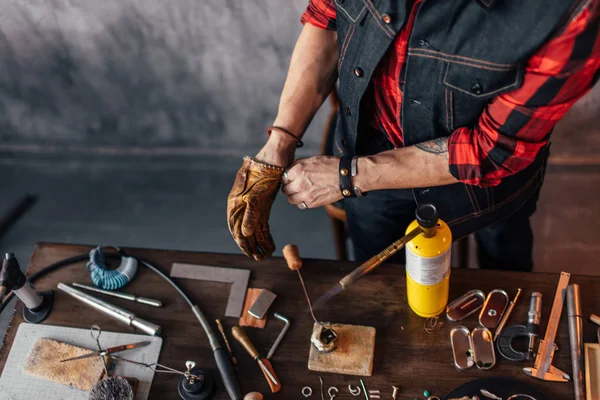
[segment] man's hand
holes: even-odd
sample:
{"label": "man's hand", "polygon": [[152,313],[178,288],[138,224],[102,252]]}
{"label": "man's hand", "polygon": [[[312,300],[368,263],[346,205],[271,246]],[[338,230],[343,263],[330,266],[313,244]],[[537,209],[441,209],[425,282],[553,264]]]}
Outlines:
{"label": "man's hand", "polygon": [[339,162],[339,158],[335,157],[320,156],[297,160],[287,171],[287,173],[282,180],[283,184],[282,192],[287,196],[290,203],[300,206],[304,203],[309,208],[315,208],[330,204],[343,198],[339,186],[339,178],[338,174]]}
{"label": "man's hand", "polygon": [[227,209],[228,226],[233,238],[245,254],[259,261],[265,256],[270,256],[275,249],[268,222],[272,205],[277,193],[285,167],[293,162],[296,144],[290,138],[279,132],[273,132],[270,138],[255,158],[245,157],[228,198]]}

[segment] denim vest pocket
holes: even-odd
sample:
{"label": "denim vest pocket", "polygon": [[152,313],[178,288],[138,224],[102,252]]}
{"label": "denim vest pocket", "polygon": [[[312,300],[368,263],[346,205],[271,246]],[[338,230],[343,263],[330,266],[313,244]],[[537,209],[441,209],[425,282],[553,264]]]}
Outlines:
{"label": "denim vest pocket", "polygon": [[523,77],[523,68],[518,66],[512,66],[504,64],[490,64],[484,63],[478,60],[469,61],[468,60],[456,62],[447,62],[443,80],[444,85],[454,90],[479,99],[492,97],[519,87],[522,83]]}
{"label": "denim vest pocket", "polygon": [[445,69],[442,76],[444,103],[444,115],[439,115],[440,122],[449,135],[457,128],[465,126],[471,127],[476,124],[484,109],[494,97],[522,86],[524,67],[518,65],[496,64],[465,57],[454,61],[446,61]]}

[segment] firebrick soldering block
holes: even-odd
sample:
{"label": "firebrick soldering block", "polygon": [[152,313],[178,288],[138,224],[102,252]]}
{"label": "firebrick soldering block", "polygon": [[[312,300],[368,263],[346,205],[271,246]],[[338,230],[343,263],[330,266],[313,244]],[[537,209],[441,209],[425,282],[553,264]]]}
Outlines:
{"label": "firebrick soldering block", "polygon": [[[361,376],[371,376],[373,367],[375,344],[376,330],[374,327],[340,324],[333,324],[329,326],[337,333],[337,348],[331,352],[325,353],[319,352],[311,343],[308,365],[308,369],[312,371]],[[322,325],[315,323],[313,329],[313,334],[319,333]]]}

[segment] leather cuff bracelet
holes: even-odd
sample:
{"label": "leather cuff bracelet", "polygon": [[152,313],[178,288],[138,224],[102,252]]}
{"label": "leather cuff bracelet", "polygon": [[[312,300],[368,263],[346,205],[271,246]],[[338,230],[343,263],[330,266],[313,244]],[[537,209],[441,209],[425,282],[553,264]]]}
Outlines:
{"label": "leather cuff bracelet", "polygon": [[351,169],[352,157],[341,157],[339,164],[339,178],[340,190],[344,198],[352,198],[357,197],[353,189],[351,177]]}
{"label": "leather cuff bracelet", "polygon": [[277,131],[282,133],[288,136],[294,140],[296,144],[297,148],[302,148],[304,144],[301,139],[300,139],[295,135],[289,131],[285,129],[279,127],[273,126],[269,126],[266,131],[269,137],[273,131]]}

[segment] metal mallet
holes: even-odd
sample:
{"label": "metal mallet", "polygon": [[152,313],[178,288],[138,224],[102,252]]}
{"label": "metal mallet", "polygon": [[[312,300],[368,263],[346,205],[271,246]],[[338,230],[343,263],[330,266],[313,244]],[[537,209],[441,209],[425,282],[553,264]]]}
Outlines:
{"label": "metal mallet", "polygon": [[568,312],[568,320],[570,343],[570,349],[572,365],[572,373],[574,388],[574,400],[585,400],[585,396],[583,388],[582,358],[583,342],[583,319],[581,309],[579,284],[572,284],[567,287],[566,296]]}

